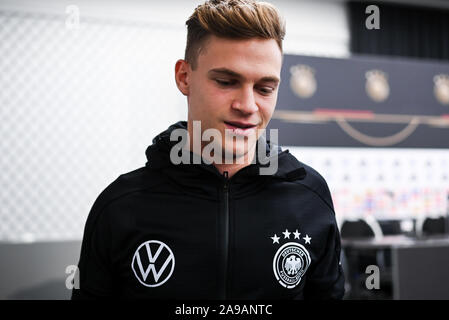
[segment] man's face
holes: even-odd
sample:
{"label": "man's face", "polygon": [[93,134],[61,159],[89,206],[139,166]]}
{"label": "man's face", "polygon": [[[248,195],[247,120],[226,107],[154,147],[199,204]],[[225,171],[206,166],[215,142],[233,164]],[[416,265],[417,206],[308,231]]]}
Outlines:
{"label": "man's face", "polygon": [[[249,150],[254,150],[256,142],[261,133],[258,129],[264,129],[268,124],[274,111],[276,103],[282,62],[282,54],[275,39],[268,39],[231,40],[211,36],[206,42],[197,60],[197,67],[194,71],[188,68],[188,114],[189,132],[193,121],[201,121],[201,131],[211,128],[219,129],[222,137],[221,146],[223,154],[231,154],[235,157],[241,157],[247,154]],[[236,142],[230,137],[225,135],[226,128],[239,137]],[[203,142],[203,146],[209,143]]]}

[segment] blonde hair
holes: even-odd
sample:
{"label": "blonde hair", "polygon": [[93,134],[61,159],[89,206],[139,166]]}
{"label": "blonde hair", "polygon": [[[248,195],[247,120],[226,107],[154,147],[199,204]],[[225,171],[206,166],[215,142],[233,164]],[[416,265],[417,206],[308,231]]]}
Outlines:
{"label": "blonde hair", "polygon": [[257,2],[253,0],[210,0],[198,6],[186,22],[187,28],[187,42],[185,52],[185,60],[191,65],[192,69],[196,68],[198,56],[208,37],[212,35],[223,38],[234,39],[248,39],[252,38],[275,39],[282,53],[282,44],[285,34],[285,23],[278,10],[271,4],[264,2]]}

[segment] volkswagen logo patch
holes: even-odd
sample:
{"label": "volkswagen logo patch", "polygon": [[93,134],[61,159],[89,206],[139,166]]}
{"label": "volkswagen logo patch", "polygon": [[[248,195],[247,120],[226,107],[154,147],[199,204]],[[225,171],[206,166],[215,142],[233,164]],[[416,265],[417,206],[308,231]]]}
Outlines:
{"label": "volkswagen logo patch", "polygon": [[171,276],[175,266],[175,258],[171,249],[163,242],[156,240],[150,240],[143,243],[139,246],[134,254],[131,266],[136,277],[143,286],[150,287],[158,287],[165,283]]}

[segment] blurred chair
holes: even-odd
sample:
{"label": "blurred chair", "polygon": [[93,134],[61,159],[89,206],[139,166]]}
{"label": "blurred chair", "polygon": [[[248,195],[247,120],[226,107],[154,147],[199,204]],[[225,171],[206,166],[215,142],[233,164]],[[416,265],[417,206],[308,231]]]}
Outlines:
{"label": "blurred chair", "polygon": [[382,230],[382,234],[385,236],[388,235],[397,235],[405,233],[401,227],[402,220],[383,220],[378,222]]}
{"label": "blurred chair", "polygon": [[382,230],[379,224],[375,219],[369,216],[362,219],[354,220],[347,220],[343,221],[341,228],[341,238],[346,239],[352,239],[375,238],[377,239],[382,238],[383,234],[382,235]]}
{"label": "blurred chair", "polygon": [[[344,253],[346,257],[346,268],[348,272],[348,279],[350,284],[349,288],[350,292],[348,293],[347,298],[352,299],[374,299],[371,292],[364,290],[365,286],[366,272],[366,267],[370,265],[375,265],[384,271],[387,269],[385,265],[384,250],[364,250],[363,252],[359,250],[353,250],[346,248]],[[342,222],[341,229],[341,238],[345,240],[380,239],[383,237],[383,232],[379,224],[375,218],[371,216],[367,216],[363,218],[355,220],[346,220]],[[385,278],[381,276],[381,282],[385,282]],[[389,282],[389,277],[386,281]]]}
{"label": "blurred chair", "polygon": [[[370,216],[364,216],[366,217],[356,220],[349,220],[343,221],[341,229],[341,239],[375,239],[377,240],[383,238],[383,233],[380,225],[374,217]],[[370,264],[374,264],[378,266],[385,266],[386,261],[384,251],[376,251],[374,252],[370,252],[359,257],[360,263],[361,266],[365,265],[365,267]]]}
{"label": "blurred chair", "polygon": [[448,227],[448,221],[446,217],[442,216],[437,218],[427,217],[423,219],[417,221],[417,234],[420,238],[421,237],[436,235],[441,235],[446,234],[449,232]]}

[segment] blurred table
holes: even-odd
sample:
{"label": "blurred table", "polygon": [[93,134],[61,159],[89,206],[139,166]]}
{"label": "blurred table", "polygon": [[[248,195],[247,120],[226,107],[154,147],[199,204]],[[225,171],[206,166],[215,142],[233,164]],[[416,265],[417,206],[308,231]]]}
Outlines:
{"label": "blurred table", "polygon": [[[385,278],[391,281],[393,299],[449,299],[449,236],[418,238],[400,235],[387,236],[377,239],[342,239],[342,246],[347,260],[349,273],[347,278],[356,295],[363,297],[362,293],[367,291],[366,287],[362,289],[364,282],[359,280],[366,279],[370,274],[361,274],[360,267],[364,256],[366,261],[374,261],[379,266],[381,278],[385,284]],[[376,289],[371,289],[371,297],[376,298]],[[358,272],[361,279],[354,278],[354,272]],[[367,255],[372,260],[366,259]]]}

